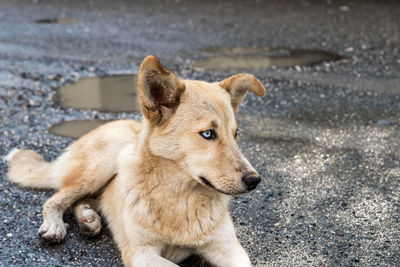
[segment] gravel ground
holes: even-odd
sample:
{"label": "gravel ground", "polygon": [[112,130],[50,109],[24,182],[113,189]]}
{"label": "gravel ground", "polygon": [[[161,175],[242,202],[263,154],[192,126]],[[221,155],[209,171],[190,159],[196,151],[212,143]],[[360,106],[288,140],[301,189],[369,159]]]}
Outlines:
{"label": "gravel ground", "polygon": [[[254,46],[263,45],[305,49],[322,49],[340,54],[344,60],[305,67],[272,68],[261,70],[245,70],[258,76],[269,92],[261,99],[248,95],[238,116],[241,127],[239,142],[245,154],[265,179],[254,193],[234,198],[231,209],[240,240],[256,266],[400,266],[400,51],[400,3],[396,1],[241,1],[104,1],[22,1],[0,0],[0,9],[0,156],[16,146],[34,149],[52,161],[73,140],[52,135],[46,131],[52,125],[66,120],[91,119],[141,118],[139,113],[105,113],[92,110],[79,110],[57,107],[54,88],[77,80],[81,77],[136,73],[141,60],[148,54],[155,54],[181,77],[211,81],[222,79],[239,71],[206,71],[190,67],[194,62],[209,57],[201,48],[212,46]],[[0,266],[122,266],[119,252],[106,228],[97,238],[87,239],[81,236],[70,212],[64,218],[71,226],[64,243],[56,246],[45,246],[36,235],[41,222],[41,206],[53,192],[22,189],[5,180],[6,164],[0,160]],[[48,18],[74,18],[73,23],[39,24],[34,21]]]}

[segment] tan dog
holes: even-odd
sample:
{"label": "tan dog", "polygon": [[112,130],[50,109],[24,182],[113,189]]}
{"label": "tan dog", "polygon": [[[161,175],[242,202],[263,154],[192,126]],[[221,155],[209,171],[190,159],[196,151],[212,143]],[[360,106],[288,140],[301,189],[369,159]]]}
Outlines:
{"label": "tan dog", "polygon": [[122,253],[123,262],[127,266],[172,266],[194,253],[200,254],[210,262],[218,266],[250,266],[250,260],[238,241],[228,210],[230,196],[254,190],[260,180],[257,173],[240,151],[236,141],[238,127],[234,114],[249,89],[259,96],[265,95],[265,88],[254,76],[247,74],[238,74],[216,83],[188,80],[180,80],[171,72],[163,68],[156,57],[148,56],[141,65],[138,76],[138,92],[144,119],[142,123],[126,120],[111,122],[92,131],[71,144],[59,158],[51,163],[47,162],[38,154],[30,150],[13,150],[6,158],[9,162],[8,178],[24,187],[60,189],[45,204],[43,210],[43,223],[39,230],[40,237],[49,242],[60,242],[66,236],[66,227],[62,218],[66,209],[73,205],[75,215],[84,234],[93,235],[99,233],[101,226],[98,211],[105,217]]}

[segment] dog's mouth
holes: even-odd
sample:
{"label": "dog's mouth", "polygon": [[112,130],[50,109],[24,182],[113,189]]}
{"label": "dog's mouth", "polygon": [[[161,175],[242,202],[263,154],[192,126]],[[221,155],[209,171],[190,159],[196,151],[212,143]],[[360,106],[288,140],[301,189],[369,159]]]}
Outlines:
{"label": "dog's mouth", "polygon": [[206,185],[214,189],[216,189],[207,179],[202,176],[199,177],[202,182]]}
{"label": "dog's mouth", "polygon": [[217,191],[218,192],[219,192],[226,195],[233,195],[232,193],[228,193],[221,190],[217,188],[209,181],[204,177],[203,176],[199,176],[199,177],[203,184],[208,186]]}

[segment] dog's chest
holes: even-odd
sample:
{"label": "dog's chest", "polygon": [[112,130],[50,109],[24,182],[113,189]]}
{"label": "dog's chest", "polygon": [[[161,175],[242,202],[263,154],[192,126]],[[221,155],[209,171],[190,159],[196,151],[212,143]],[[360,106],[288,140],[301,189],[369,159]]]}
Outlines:
{"label": "dog's chest", "polygon": [[156,194],[151,194],[147,195],[139,194],[135,198],[131,206],[132,218],[142,227],[157,235],[159,239],[168,244],[188,246],[197,246],[207,241],[209,235],[211,235],[221,222],[223,217],[227,215],[228,209],[229,197],[222,195],[213,193],[213,195],[191,194],[184,194],[177,196],[176,195],[165,197],[161,197]]}

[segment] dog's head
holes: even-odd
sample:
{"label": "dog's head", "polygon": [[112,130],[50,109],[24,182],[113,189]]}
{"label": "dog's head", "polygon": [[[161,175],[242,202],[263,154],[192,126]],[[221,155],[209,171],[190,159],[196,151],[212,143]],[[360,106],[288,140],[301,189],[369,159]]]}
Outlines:
{"label": "dog's head", "polygon": [[141,109],[150,126],[148,142],[151,153],[174,162],[194,179],[205,186],[209,186],[222,193],[233,195],[250,191],[256,188],[257,184],[261,181],[258,174],[241,152],[236,141],[238,126],[235,117],[235,113],[246,94],[248,89],[259,96],[265,95],[265,87],[251,74],[240,74],[232,76],[220,82],[212,83],[189,80],[180,80],[171,72],[163,68],[157,58],[153,56],[148,56],[141,65],[138,77],[138,92],[141,104]]}

